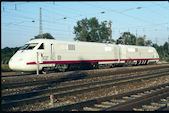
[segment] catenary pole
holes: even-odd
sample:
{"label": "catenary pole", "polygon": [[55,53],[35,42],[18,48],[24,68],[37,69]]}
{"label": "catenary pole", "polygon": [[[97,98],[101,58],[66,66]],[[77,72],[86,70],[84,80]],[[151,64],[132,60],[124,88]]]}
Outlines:
{"label": "catenary pole", "polygon": [[40,21],[39,25],[40,23],[39,28],[40,26],[39,30],[39,34],[41,37],[42,38],[43,38],[42,31],[42,8],[40,8]]}

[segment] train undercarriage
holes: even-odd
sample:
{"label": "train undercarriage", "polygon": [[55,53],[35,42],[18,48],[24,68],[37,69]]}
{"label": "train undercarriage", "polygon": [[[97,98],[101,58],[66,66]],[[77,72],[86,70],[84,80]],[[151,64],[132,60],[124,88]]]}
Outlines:
{"label": "train undercarriage", "polygon": [[125,61],[125,63],[118,63],[102,64],[98,64],[98,62],[96,63],[83,63],[67,64],[57,64],[53,67],[43,67],[41,71],[40,72],[44,74],[52,71],[57,72],[73,71],[74,70],[82,70],[97,69],[104,69],[116,67],[131,66],[143,65],[152,64],[156,64],[155,60],[154,62],[149,62],[146,60],[142,61],[135,61],[137,62],[131,61]]}

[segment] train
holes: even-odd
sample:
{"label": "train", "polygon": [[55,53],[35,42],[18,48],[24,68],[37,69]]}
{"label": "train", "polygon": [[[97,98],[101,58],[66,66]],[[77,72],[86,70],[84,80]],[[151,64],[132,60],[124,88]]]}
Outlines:
{"label": "train", "polygon": [[51,39],[34,39],[29,41],[23,46],[13,55],[9,61],[9,68],[14,71],[36,72],[38,66],[39,71],[43,73],[45,73],[51,70],[64,71],[75,68],[79,68],[81,67],[90,69],[92,68],[96,69],[103,68],[109,68],[120,65],[135,65],[148,64],[157,63],[159,60],[159,56],[155,48],[146,46],[124,45],[120,44],[104,43],[91,42],[75,41],[67,41]]}

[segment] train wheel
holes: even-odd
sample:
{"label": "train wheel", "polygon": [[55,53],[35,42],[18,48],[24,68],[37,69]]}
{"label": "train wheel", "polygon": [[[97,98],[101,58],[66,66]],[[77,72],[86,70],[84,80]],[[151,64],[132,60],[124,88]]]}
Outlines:
{"label": "train wheel", "polygon": [[67,71],[65,70],[68,69],[68,65],[66,64],[57,64],[55,67],[55,69],[61,72]]}
{"label": "train wheel", "polygon": [[145,65],[149,64],[148,63],[148,60],[146,60]]}
{"label": "train wheel", "polygon": [[47,74],[48,72],[47,68],[41,68],[43,69],[39,72],[42,74]]}

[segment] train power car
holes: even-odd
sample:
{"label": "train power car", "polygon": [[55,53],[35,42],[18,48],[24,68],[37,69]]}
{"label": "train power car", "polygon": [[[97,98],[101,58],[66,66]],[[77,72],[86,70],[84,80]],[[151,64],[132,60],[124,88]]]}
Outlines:
{"label": "train power car", "polygon": [[82,42],[76,41],[78,42],[70,41],[63,41],[52,39],[35,39],[28,42],[13,55],[9,62],[9,66],[12,70],[17,71],[36,71],[37,67],[37,60],[39,65],[39,70],[43,72],[50,70],[56,70],[63,71],[71,68],[83,66],[83,67],[94,68],[108,67],[112,67],[116,65],[127,64],[125,65],[136,64],[134,65],[144,64],[155,63],[159,61],[159,56],[157,52],[154,47],[138,46],[124,45],[120,45],[105,43],[86,42]]}

